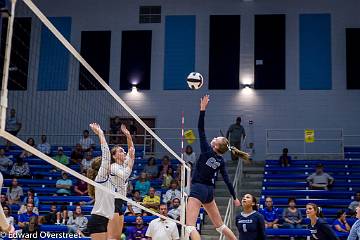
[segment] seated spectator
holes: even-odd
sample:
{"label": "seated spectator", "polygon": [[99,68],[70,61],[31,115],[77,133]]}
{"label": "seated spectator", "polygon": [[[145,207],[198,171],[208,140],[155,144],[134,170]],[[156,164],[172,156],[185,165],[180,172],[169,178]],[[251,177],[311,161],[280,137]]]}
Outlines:
{"label": "seated spectator", "polygon": [[337,213],[336,219],[333,223],[333,227],[336,233],[349,233],[351,228],[349,224],[347,222],[346,218],[346,214],[344,210],[339,210]]}
{"label": "seated spectator", "polygon": [[172,201],[172,209],[171,207],[169,213],[168,211],[168,216],[171,218],[176,220],[180,220],[181,213],[180,202],[180,198],[174,198]]}
{"label": "seated spectator", "polygon": [[[128,202],[127,204],[127,208],[124,214],[126,216],[141,216],[142,214],[142,209],[141,209],[136,206],[132,206],[132,204]],[[142,200],[141,195],[140,197],[140,192],[137,190],[133,190],[132,195],[132,200],[136,202],[137,203],[141,204]]]}
{"label": "seated spectator", "polygon": [[0,171],[4,176],[8,176],[10,172],[10,168],[13,164],[13,161],[9,159],[9,158],[5,156],[5,151],[2,147],[0,150]]}
{"label": "seated spectator", "polygon": [[[75,191],[76,195],[81,196],[87,196],[88,194],[88,184],[82,180],[80,179],[78,179],[77,183],[74,188],[74,193]],[[81,174],[86,177],[86,173],[84,172]]]}
{"label": "seated spectator", "polygon": [[[23,150],[20,155],[20,158],[24,158],[31,157],[33,154],[25,150]],[[36,148],[35,140],[32,138],[28,138],[26,142],[29,145],[34,148]]]}
{"label": "seated spectator", "polygon": [[282,217],[284,221],[283,227],[286,228],[302,228],[302,226],[300,225],[302,221],[302,216],[301,211],[297,208],[296,207],[296,199],[294,198],[289,198],[288,201],[288,208],[284,208],[282,215]]}
{"label": "seated spectator", "polygon": [[35,207],[39,207],[39,201],[38,197],[35,196],[35,192],[34,190],[30,188],[27,192],[27,197],[25,197],[23,201],[25,205],[27,203],[27,199],[28,197],[32,197],[33,199],[33,203]]}
{"label": "seated spectator", "polygon": [[161,180],[163,177],[165,173],[165,176],[168,171],[168,168],[171,168],[170,161],[170,160],[169,156],[165,155],[162,160],[162,164],[159,167],[159,172],[158,176]]}
{"label": "seated spectator", "polygon": [[265,224],[265,228],[274,228],[274,229],[278,228],[279,224],[278,225],[279,217],[279,211],[278,209],[273,207],[273,201],[271,197],[267,197],[265,200],[265,203],[266,207],[259,212],[264,216]]}
{"label": "seated spectator", "polygon": [[[15,109],[11,108],[10,111],[10,116],[7,117],[6,120],[5,130],[11,134],[15,136],[17,136],[18,132],[20,131],[22,126],[21,122],[19,122],[16,116],[16,112]],[[7,140],[6,143],[6,151],[9,151],[9,149],[12,143],[11,142]]]}
{"label": "seated spectator", "polygon": [[34,198],[31,196],[30,196],[26,198],[26,200],[25,204],[21,206],[18,212],[19,215],[27,212],[27,206],[28,204],[32,204],[33,206],[33,210],[32,210],[35,214],[39,215],[39,211],[37,207],[35,207],[34,202]]}
{"label": "seated spectator", "polygon": [[30,218],[35,216],[37,217],[38,215],[33,212],[34,205],[30,203],[28,203],[26,207],[26,211],[27,210],[25,213],[18,215],[18,226],[22,229],[23,229],[29,224],[30,220]]}
{"label": "seated spectator", "polygon": [[328,190],[331,185],[333,184],[334,180],[335,179],[328,174],[324,172],[324,168],[322,164],[318,164],[316,167],[316,172],[312,174],[306,179],[311,189],[324,190]]}
{"label": "seated spectator", "polygon": [[10,225],[14,226],[15,223],[14,218],[15,217],[11,216],[11,208],[8,206],[7,205],[3,206],[3,208],[4,214],[6,218],[6,222]]}
{"label": "seated spectator", "polygon": [[359,206],[360,202],[360,192],[356,192],[355,196],[354,197],[354,201],[351,202],[348,207],[349,211],[349,215],[352,216],[356,215],[356,208]]}
{"label": "seated spectator", "polygon": [[150,157],[148,160],[148,162],[146,166],[145,164],[144,171],[150,179],[156,178],[158,175],[158,166],[156,165],[156,161],[154,157]]}
{"label": "seated spectator", "polygon": [[38,237],[40,233],[39,218],[38,216],[33,216],[29,218],[29,223],[25,225],[25,226],[22,230],[22,234],[37,234]]}
{"label": "seated spectator", "polygon": [[195,164],[196,160],[196,155],[194,151],[193,153],[193,149],[191,145],[187,145],[185,151],[183,158],[185,162],[189,164],[192,168]]}
{"label": "seated spectator", "polygon": [[69,163],[69,159],[65,154],[64,156],[64,152],[63,147],[58,147],[58,149],[57,154],[52,158],[54,159],[58,162],[63,164],[64,165],[68,165]]}
{"label": "seated spectator", "polygon": [[80,143],[78,143],[77,145],[76,143],[75,149],[72,151],[71,156],[71,161],[75,162],[76,163],[81,163],[82,159],[83,161],[84,155],[82,149],[82,147]]}
{"label": "seated spectator", "polygon": [[81,162],[80,168],[82,172],[86,172],[90,167],[91,169],[91,165],[93,161],[93,158],[92,151],[87,151],[89,152],[85,152],[85,157]]}
{"label": "seated spectator", "polygon": [[143,220],[141,216],[138,216],[136,219],[136,223],[135,228],[134,228],[130,231],[127,239],[130,240],[143,240],[148,239],[145,235],[147,230],[147,226],[144,225]]}
{"label": "seated spectator", "polygon": [[57,220],[57,206],[55,205],[51,205],[50,211],[45,215],[45,223],[50,225],[55,224],[56,224]]}
{"label": "seated spectator", "polygon": [[6,195],[5,194],[1,194],[0,197],[1,206],[3,207],[7,205],[8,205],[8,201]]}
{"label": "seated spectator", "polygon": [[26,178],[30,177],[30,170],[27,162],[25,162],[25,160],[19,156],[16,157],[16,162],[14,163],[10,172],[11,177]]}
{"label": "seated spectator", "polygon": [[168,189],[170,186],[170,184],[173,179],[173,172],[172,168],[168,168],[167,171],[167,173],[163,175],[162,180],[163,178],[163,181],[161,187],[164,189]]}
{"label": "seated spectator", "polygon": [[91,150],[95,148],[95,143],[93,139],[89,136],[89,132],[88,130],[84,130],[83,132],[83,136],[79,141],[80,145],[82,146],[82,150],[85,152]]}
{"label": "seated spectator", "polygon": [[18,186],[18,180],[15,178],[13,178],[11,185],[8,189],[6,195],[6,196],[8,200],[9,205],[20,205],[21,203],[21,198],[23,195],[23,191],[22,187]]}
{"label": "seated spectator", "polygon": [[177,168],[176,169],[173,173],[173,179],[179,182],[181,181],[181,170],[182,172],[181,164],[177,164]]}
{"label": "seated spectator", "polygon": [[47,138],[46,135],[42,135],[41,138],[41,144],[38,145],[37,148],[39,151],[47,155],[50,155],[51,153],[51,145],[47,142]]}
{"label": "seated spectator", "polygon": [[181,192],[178,189],[178,182],[176,180],[172,180],[170,184],[170,188],[163,197],[163,202],[169,204],[174,200],[172,199],[179,198],[180,200],[181,196]]}
{"label": "seated spectator", "polygon": [[290,166],[291,160],[291,156],[288,156],[288,148],[283,148],[282,153],[282,154],[279,159],[279,165],[283,166],[281,167],[286,167]]}
{"label": "seated spectator", "polygon": [[57,212],[57,217],[56,224],[67,225],[69,218],[70,214],[71,215],[70,211],[68,211],[67,206],[62,206],[60,212]]}
{"label": "seated spectator", "polygon": [[150,183],[147,179],[147,174],[144,172],[142,172],[138,180],[136,181],[135,186],[135,190],[139,190],[140,192],[141,197],[144,197],[149,191],[150,187]]}
{"label": "seated spectator", "polygon": [[144,197],[142,204],[144,206],[155,212],[159,212],[160,201],[160,197],[155,195],[155,189],[152,187],[150,187],[148,195]]}
{"label": "seated spectator", "polygon": [[71,179],[68,179],[68,174],[66,172],[62,172],[62,178],[58,180],[57,180],[56,184],[56,188],[58,189],[56,193],[62,195],[70,195],[71,193],[71,188],[73,184]]}
{"label": "seated spectator", "polygon": [[75,211],[73,215],[71,211],[69,214],[69,219],[67,223],[69,233],[76,233],[82,237],[84,237],[83,231],[87,228],[88,219],[83,215],[82,210],[80,205],[77,205]]}

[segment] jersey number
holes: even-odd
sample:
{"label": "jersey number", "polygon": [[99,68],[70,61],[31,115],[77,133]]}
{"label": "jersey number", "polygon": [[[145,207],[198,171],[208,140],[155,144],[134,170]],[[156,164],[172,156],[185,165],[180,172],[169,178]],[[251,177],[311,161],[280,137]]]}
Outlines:
{"label": "jersey number", "polygon": [[212,157],[208,159],[206,163],[206,165],[216,170],[220,165],[220,163],[216,161],[216,159]]}
{"label": "jersey number", "polygon": [[246,224],[242,224],[243,230],[243,232],[247,232]]}

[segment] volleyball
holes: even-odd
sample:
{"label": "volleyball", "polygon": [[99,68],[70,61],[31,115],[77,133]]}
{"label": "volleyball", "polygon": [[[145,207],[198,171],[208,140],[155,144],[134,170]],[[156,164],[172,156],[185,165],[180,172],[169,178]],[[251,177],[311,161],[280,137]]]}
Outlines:
{"label": "volleyball", "polygon": [[188,75],[187,79],[187,83],[190,89],[195,90],[196,90],[202,87],[203,85],[203,77],[200,73],[196,72],[192,72]]}

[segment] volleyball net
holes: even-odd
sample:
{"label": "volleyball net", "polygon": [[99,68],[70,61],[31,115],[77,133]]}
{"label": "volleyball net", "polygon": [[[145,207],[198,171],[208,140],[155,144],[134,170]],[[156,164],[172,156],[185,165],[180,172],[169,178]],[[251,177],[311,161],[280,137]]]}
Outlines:
{"label": "volleyball net", "polygon": [[[128,198],[123,194],[116,193],[86,177],[82,173],[85,169],[80,160],[73,157],[82,150],[85,158],[93,158],[102,155],[97,135],[93,135],[88,125],[93,122],[99,123],[105,133],[107,142],[111,149],[113,145],[121,145],[127,152],[127,139],[120,127],[125,124],[131,135],[135,150],[135,164],[129,179],[136,179],[146,164],[145,152],[167,152],[170,156],[174,179],[178,179],[181,187],[181,199],[183,212],[179,221],[169,218],[168,219],[184,226],[185,216],[186,186],[189,182],[184,178],[190,176],[190,169],[179,155],[182,149],[176,145],[169,146],[151,129],[155,124],[155,119],[148,117],[139,117],[133,109],[140,109],[140,105],[150,104],[140,93],[130,92],[131,84],[128,90],[119,87],[120,61],[115,59],[114,49],[110,47],[114,41],[110,31],[81,27],[86,19],[77,19],[64,16],[58,17],[53,8],[48,14],[30,0],[12,1],[13,7],[9,17],[1,19],[1,49],[0,53],[3,79],[2,83],[1,114],[2,126],[0,134],[4,139],[3,146],[8,141],[14,143],[9,148],[14,160],[25,161],[29,166],[31,177],[35,179],[50,177],[55,180],[61,178],[61,170],[70,174],[74,180],[81,180],[126,201],[143,210],[157,216],[161,215]],[[39,150],[45,135],[52,147],[49,153]],[[164,181],[158,186],[166,187],[169,183]],[[155,113],[142,113],[146,116],[153,116]],[[10,115],[10,109],[14,109],[16,114]],[[86,130],[90,131],[90,137],[86,136]],[[110,61],[119,61],[111,65]],[[139,71],[140,78],[143,73]],[[50,185],[46,189],[52,189]],[[44,190],[44,194],[50,194]],[[130,75],[125,77],[135,77]]]}

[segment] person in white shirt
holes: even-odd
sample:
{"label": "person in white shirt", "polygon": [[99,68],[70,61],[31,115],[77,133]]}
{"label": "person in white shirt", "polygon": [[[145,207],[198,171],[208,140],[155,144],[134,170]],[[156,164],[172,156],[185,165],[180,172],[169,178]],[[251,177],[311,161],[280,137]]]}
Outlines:
{"label": "person in white shirt", "polygon": [[80,167],[82,172],[86,172],[90,167],[91,169],[91,165],[93,161],[92,151],[89,151],[85,153],[85,157],[81,162],[81,163]]}
{"label": "person in white shirt", "polygon": [[180,199],[178,198],[174,198],[172,201],[172,207],[168,213],[168,216],[171,217],[171,218],[176,220],[180,220],[181,212],[180,203]]}
{"label": "person in white shirt", "polygon": [[[179,235],[178,230],[176,223],[173,222],[167,219],[158,218],[151,221],[147,230],[146,235],[149,239],[154,240],[175,240],[179,239]],[[160,207],[160,214],[166,216],[168,211],[167,206],[166,204],[161,204]]]}
{"label": "person in white shirt", "polygon": [[94,148],[95,147],[95,143],[93,139],[89,136],[89,132],[88,130],[84,130],[83,132],[83,136],[79,141],[80,145],[82,146],[82,150],[84,151],[88,151]]}
{"label": "person in white shirt", "polygon": [[178,188],[178,184],[177,180],[172,180],[170,184],[170,187],[167,191],[163,197],[163,202],[168,204],[171,203],[174,198],[181,198],[181,192],[176,188]]}
{"label": "person in white shirt", "polygon": [[191,167],[195,165],[196,159],[196,155],[194,151],[193,153],[193,149],[192,146],[188,145],[187,145],[185,149],[184,155],[183,158],[185,162],[191,165]]}
{"label": "person in white shirt", "polygon": [[5,149],[1,148],[0,151],[0,172],[4,174],[4,175],[8,175],[10,170],[8,169],[13,165],[13,161],[12,161],[7,157],[5,155]]}
{"label": "person in white shirt", "polygon": [[38,144],[37,147],[38,150],[47,155],[50,155],[51,151],[51,145],[47,142],[47,138],[46,135],[42,135],[41,138],[41,144]]}

